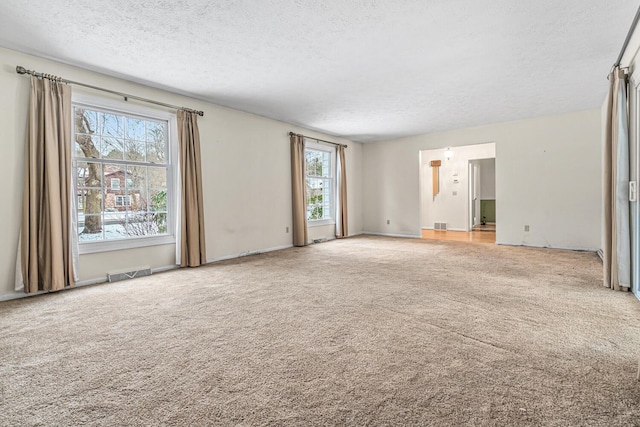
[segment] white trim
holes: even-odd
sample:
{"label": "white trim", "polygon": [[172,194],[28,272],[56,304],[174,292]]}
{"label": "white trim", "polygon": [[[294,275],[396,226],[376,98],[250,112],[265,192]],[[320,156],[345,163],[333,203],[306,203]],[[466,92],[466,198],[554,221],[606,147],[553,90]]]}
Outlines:
{"label": "white trim", "polygon": [[532,244],[515,243],[497,242],[496,240],[496,245],[510,246],[517,247],[527,247],[538,248],[553,249],[566,250],[586,252],[593,252],[597,257],[598,248],[582,248],[568,247],[552,246],[548,246]]}
{"label": "white trim", "polygon": [[440,229],[436,229],[432,227],[423,227],[420,229],[424,230],[428,230],[441,231],[445,232],[447,231],[466,232],[470,232],[473,230],[469,230],[458,228],[454,228]]}
{"label": "white trim", "polygon": [[167,235],[163,235],[148,237],[140,237],[124,239],[117,239],[93,242],[84,242],[79,245],[79,254],[88,254],[113,251],[144,247],[171,244],[176,244],[176,236],[168,234]]}
{"label": "white trim", "polygon": [[385,233],[364,231],[360,234],[366,235],[370,235],[381,236],[390,237],[411,238],[415,238],[420,239],[422,235],[406,234]]}
{"label": "white trim", "polygon": [[337,239],[334,234],[333,236],[318,237],[320,238],[310,240],[306,242],[306,245],[310,245],[322,243],[334,240],[338,240]]}
{"label": "white trim", "polygon": [[72,95],[72,103],[105,110],[110,110],[119,113],[125,113],[137,116],[141,116],[141,118],[150,118],[162,120],[169,120],[173,117],[176,117],[176,113],[162,110],[160,106],[156,107],[143,106],[99,96],[85,94],[74,91]]}
{"label": "white trim", "polygon": [[333,219],[325,219],[323,220],[307,220],[307,226],[310,227],[316,227],[325,226],[336,225],[336,221]]}
{"label": "white trim", "polygon": [[286,245],[278,246],[259,250],[251,251],[247,251],[229,255],[213,258],[207,258],[207,263],[210,263],[222,261],[239,258],[247,256],[256,255],[263,253],[271,252],[285,249],[292,248],[294,244],[288,244]]}
{"label": "white trim", "polygon": [[[132,238],[77,242],[78,254],[96,253],[167,244],[175,244],[178,236],[178,207],[179,199],[176,195],[179,190],[178,179],[178,154],[177,115],[175,111],[165,111],[157,107],[144,106],[98,96],[73,92],[72,97],[72,106],[78,105],[101,111],[109,111],[119,114],[167,122],[167,165],[156,165],[167,168],[167,234],[146,237],[142,236]],[[73,213],[75,220],[74,229],[77,237],[77,213],[74,209]],[[75,180],[77,176],[74,172],[73,179],[74,194],[77,187]],[[125,180],[124,189],[129,188]],[[128,197],[131,204],[130,195],[121,197]],[[111,163],[119,163],[116,159]],[[103,181],[103,187],[107,189],[106,185]],[[146,166],[154,166],[150,164]]]}
{"label": "white trim", "polygon": [[[88,286],[106,283],[109,283],[107,276],[100,277],[77,282],[75,286],[69,287],[56,291],[42,291],[31,293],[17,292],[1,295],[0,296],[0,302],[37,296],[48,294],[53,294],[62,291],[71,290]],[[177,265],[168,266],[153,268],[151,270],[152,274],[158,273],[179,268]],[[142,276],[146,278],[151,276]]]}
{"label": "white trim", "polygon": [[[329,212],[331,218],[319,220],[307,220],[307,226],[335,225],[336,221],[337,191],[337,152],[335,146],[321,143],[315,140],[308,142],[309,138],[305,138],[305,143],[304,148],[309,150],[325,152],[330,154],[330,177],[325,177],[315,176],[312,178],[323,179],[329,179],[331,183],[331,202]],[[306,199],[305,201],[305,215],[306,213]],[[305,183],[307,176],[305,170]]]}

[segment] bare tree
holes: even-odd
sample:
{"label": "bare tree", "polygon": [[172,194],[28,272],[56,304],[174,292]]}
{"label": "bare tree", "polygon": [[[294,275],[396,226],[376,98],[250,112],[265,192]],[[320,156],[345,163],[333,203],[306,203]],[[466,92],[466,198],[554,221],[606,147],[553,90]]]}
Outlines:
{"label": "bare tree", "polygon": [[127,218],[118,221],[119,225],[125,230],[127,236],[146,236],[155,235],[166,232],[166,214],[147,210],[147,202],[143,199],[137,212],[131,211],[127,214]]}
{"label": "bare tree", "polygon": [[[101,170],[100,164],[88,161],[87,164],[87,173],[85,179],[84,185],[93,188],[86,190],[85,201],[84,205],[85,219],[84,223],[85,227],[83,233],[97,233],[102,231],[102,220],[101,211],[102,209]],[[78,145],[87,159],[99,158],[99,150],[95,147],[91,135],[96,131],[91,126],[84,114],[85,110],[77,107],[75,111],[76,141]],[[99,214],[97,215],[87,216],[91,214]]]}

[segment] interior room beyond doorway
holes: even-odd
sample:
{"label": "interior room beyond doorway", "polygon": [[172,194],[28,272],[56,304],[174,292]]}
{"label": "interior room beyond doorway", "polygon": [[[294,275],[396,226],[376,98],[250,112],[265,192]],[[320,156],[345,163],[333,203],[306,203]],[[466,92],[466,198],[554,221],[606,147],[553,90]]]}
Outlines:
{"label": "interior room beyond doorway", "polygon": [[439,149],[420,151],[420,204],[421,234],[422,238],[485,243],[496,243],[496,229],[495,144],[494,142],[463,146],[446,147]]}

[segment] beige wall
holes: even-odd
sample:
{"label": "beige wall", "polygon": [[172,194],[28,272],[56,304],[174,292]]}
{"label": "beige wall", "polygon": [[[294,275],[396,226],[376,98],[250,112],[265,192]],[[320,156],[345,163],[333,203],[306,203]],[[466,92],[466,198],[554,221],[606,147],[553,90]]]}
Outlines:
{"label": "beige wall", "polygon": [[[425,150],[495,142],[496,146],[496,181],[497,243],[594,250],[600,247],[602,176],[600,132],[600,111],[596,109],[568,114],[517,121],[369,144],[364,145],[364,231],[368,232],[416,236],[420,230],[419,152]],[[524,232],[524,225],[530,225],[530,232]]]}
{"label": "beige wall", "polygon": [[[291,244],[291,234],[284,230],[291,225],[290,158],[288,131],[293,131],[320,138],[349,144],[346,154],[348,189],[349,227],[350,235],[362,232],[362,145],[283,123],[118,79],[0,48],[0,106],[0,156],[3,160],[3,166],[0,170],[0,182],[4,183],[3,208],[0,212],[0,295],[12,293],[13,288],[21,202],[24,146],[29,85],[29,77],[17,75],[14,68],[18,65],[75,80],[169,103],[204,110],[205,116],[199,119],[202,147],[204,191],[208,259],[213,260],[237,256],[244,253],[286,247]],[[157,268],[170,267],[174,262],[174,245],[164,245],[150,248],[82,255],[79,268],[81,281],[89,282],[103,279],[109,271],[120,271],[142,266]],[[333,227],[324,227],[314,231],[314,238],[333,237]]]}

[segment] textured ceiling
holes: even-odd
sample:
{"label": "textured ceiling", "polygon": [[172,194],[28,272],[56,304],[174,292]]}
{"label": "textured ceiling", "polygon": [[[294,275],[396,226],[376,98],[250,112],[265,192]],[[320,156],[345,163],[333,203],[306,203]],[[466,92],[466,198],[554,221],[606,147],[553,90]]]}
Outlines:
{"label": "textured ceiling", "polygon": [[6,0],[0,1],[0,45],[203,99],[230,107],[363,142],[600,107],[607,89],[606,75],[617,56],[639,3],[635,0],[385,0],[217,0],[163,0],[131,1],[50,0],[44,1]]}

